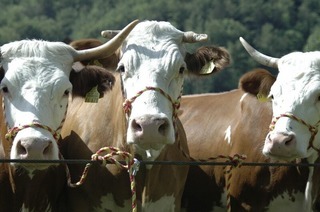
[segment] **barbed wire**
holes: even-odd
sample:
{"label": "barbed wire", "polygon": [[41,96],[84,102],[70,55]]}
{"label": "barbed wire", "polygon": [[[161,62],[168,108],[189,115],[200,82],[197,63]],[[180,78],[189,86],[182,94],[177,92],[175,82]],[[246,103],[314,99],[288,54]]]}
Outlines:
{"label": "barbed wire", "polygon": [[[100,161],[96,161],[81,159],[73,159],[51,160],[34,160],[14,159],[0,159],[0,163],[29,163],[52,164],[76,164],[101,163]],[[150,165],[181,165],[196,166],[203,165],[222,166],[235,165],[234,162],[227,162],[207,161],[203,162],[195,161],[145,161],[141,160],[139,164]],[[242,161],[241,166],[284,166],[288,167],[292,166],[305,167],[319,167],[320,163],[308,163],[274,162],[243,162]],[[118,161],[122,164],[124,164],[127,162],[123,161]],[[113,163],[108,163],[111,164]]]}

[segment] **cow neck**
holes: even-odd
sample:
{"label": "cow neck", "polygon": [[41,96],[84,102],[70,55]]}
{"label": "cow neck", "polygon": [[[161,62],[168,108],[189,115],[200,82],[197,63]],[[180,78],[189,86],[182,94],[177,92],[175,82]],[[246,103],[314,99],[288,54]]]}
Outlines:
{"label": "cow neck", "polygon": [[[1,143],[3,150],[4,157],[5,159],[9,159],[10,158],[9,155],[11,147],[11,143],[7,141],[6,136],[5,136],[7,132],[7,125],[4,107],[4,100],[2,96],[0,99],[1,100],[2,108],[2,113],[0,113],[1,129]],[[9,177],[11,188],[13,193],[15,193],[16,189],[15,183],[13,177],[13,171],[14,173],[13,167],[11,167],[7,162],[4,166],[9,175]]]}
{"label": "cow neck", "polygon": [[318,157],[320,154],[320,149],[315,147],[313,143],[318,132],[318,128],[320,124],[320,119],[315,125],[311,125],[307,123],[302,119],[301,119],[294,115],[290,113],[286,113],[282,114],[278,115],[280,116],[273,117],[273,118],[269,127],[269,130],[272,131],[274,130],[276,122],[280,119],[280,118],[285,117],[292,119],[306,126],[311,134],[311,136],[309,140],[308,149],[312,148],[313,149],[318,153]]}

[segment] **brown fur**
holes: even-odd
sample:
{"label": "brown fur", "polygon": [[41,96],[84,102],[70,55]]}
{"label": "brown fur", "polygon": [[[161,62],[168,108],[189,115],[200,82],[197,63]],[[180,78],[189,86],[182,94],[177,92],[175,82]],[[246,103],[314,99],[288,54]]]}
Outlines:
{"label": "brown fur", "polygon": [[[89,159],[92,154],[102,147],[109,146],[119,147],[123,150],[131,152],[131,148],[125,143],[126,128],[125,117],[122,107],[123,98],[121,92],[120,83],[116,83],[112,91],[107,93],[97,104],[83,103],[80,99],[76,98],[70,103],[68,114],[62,133],[64,138],[61,142],[64,157],[67,158]],[[90,169],[88,177],[83,185],[78,188],[68,188],[69,201],[68,210],[73,211],[90,211],[99,205],[99,200],[102,195],[110,194],[115,198],[115,202],[120,206],[127,200],[131,200],[131,194],[128,174],[126,170],[122,170],[113,165],[108,165],[108,169],[98,166],[94,166]],[[177,200],[180,199],[188,167],[164,166],[153,166],[150,171],[146,171],[144,167],[140,167],[136,180],[137,190],[137,197],[140,202],[142,201],[142,191],[145,190],[145,197],[144,201],[151,200],[156,200],[160,198],[164,195],[177,195]],[[180,141],[167,147],[158,158],[160,160],[169,160],[184,161],[187,159],[181,154],[179,144],[187,152],[185,136],[182,126],[179,121],[179,127]],[[70,171],[73,178],[73,182],[77,181],[82,173],[84,165],[70,165]],[[175,204],[179,205],[180,201]]]}
{"label": "brown fur", "polygon": [[187,64],[187,67],[190,72],[194,74],[199,74],[200,71],[207,62],[212,61],[214,62],[215,66],[215,67],[212,73],[215,73],[221,70],[230,64],[230,56],[228,52],[225,48],[220,47],[208,46],[204,46],[206,47],[201,47],[197,49],[195,53],[189,54],[191,53],[187,53],[185,60]]}
{"label": "brown fur", "polygon": [[257,69],[253,71],[251,71],[242,76],[239,81],[239,88],[240,88],[246,92],[256,95],[259,93],[265,96],[268,96],[271,87],[275,81],[277,79],[270,72],[264,69]]}
{"label": "brown fur", "polygon": [[[271,161],[262,154],[262,149],[272,117],[272,110],[270,102],[260,103],[255,96],[259,87],[264,89],[268,86],[261,86],[259,80],[264,83],[263,77],[271,78],[265,71],[259,70],[254,72],[251,72],[242,77],[241,85],[250,85],[249,88],[253,88],[254,95],[247,94],[240,103],[240,100],[245,93],[240,89],[218,94],[209,94],[185,96],[182,97],[181,107],[182,113],[180,117],[187,135],[189,151],[191,156],[197,159],[204,159],[220,155],[231,156],[235,154],[244,154],[248,157],[244,162],[269,162]],[[264,211],[271,200],[286,191],[291,194],[295,192],[304,192],[308,174],[308,168],[282,167],[243,166],[232,171],[232,175],[230,191],[231,197],[231,207],[232,211]],[[189,211],[210,211],[214,205],[218,206],[226,203],[221,201],[221,195],[225,185],[225,176],[223,166],[191,166],[189,172],[185,188],[182,205]],[[230,146],[225,138],[225,131],[231,125],[231,143]],[[253,79],[252,83],[249,79]]]}
{"label": "brown fur", "polygon": [[100,94],[100,98],[103,97],[104,93],[112,89],[113,86],[115,82],[115,79],[111,72],[109,72],[105,69],[101,67],[93,65],[92,65],[84,67],[80,72],[71,71],[70,76],[70,80],[73,86],[73,90],[72,94],[74,97],[77,96],[85,97],[86,94],[94,87],[98,85],[97,89]]}

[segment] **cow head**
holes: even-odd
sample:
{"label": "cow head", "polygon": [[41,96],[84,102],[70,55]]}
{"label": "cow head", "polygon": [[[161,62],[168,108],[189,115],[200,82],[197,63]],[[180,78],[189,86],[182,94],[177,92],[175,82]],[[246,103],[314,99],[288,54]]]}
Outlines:
{"label": "cow head", "polygon": [[[210,74],[218,71],[225,67],[229,62],[229,54],[225,49],[214,47],[202,47],[192,54],[186,53],[185,44],[199,42],[207,40],[207,34],[197,34],[193,32],[183,32],[178,30],[167,22],[145,21],[138,24],[126,39],[121,48],[117,70],[121,73],[123,92],[125,99],[124,106],[127,116],[128,127],[127,130],[127,143],[135,146],[137,152],[141,153],[145,158],[152,159],[156,158],[165,145],[174,143],[176,139],[175,119],[183,87],[184,78],[187,73],[199,75],[204,74]],[[105,37],[113,36],[115,31],[103,31],[102,34]]]}
{"label": "cow head", "polygon": [[242,43],[250,55],[257,61],[264,65],[278,68],[279,72],[276,80],[271,87],[269,97],[272,99],[273,113],[274,118],[270,126],[270,131],[266,138],[263,153],[267,156],[277,159],[290,160],[297,158],[310,158],[317,157],[319,152],[320,141],[318,132],[320,116],[320,52],[305,52],[307,53],[297,52],[291,53],[280,58],[275,58],[264,55],[251,47],[244,39],[240,38]]}
{"label": "cow head", "polygon": [[[10,159],[38,159],[42,160],[59,159],[59,151],[57,141],[67,109],[68,99],[69,95],[73,89],[73,81],[76,95],[82,94],[77,87],[85,84],[80,80],[76,80],[72,74],[71,79],[69,79],[73,63],[77,61],[110,56],[118,48],[137,22],[135,21],[122,30],[121,34],[102,46],[88,50],[77,50],[66,44],[58,42],[50,42],[34,40],[28,40],[18,41],[6,44],[0,47],[1,53],[1,65],[0,71],[1,81],[0,88],[2,92],[4,113],[6,122],[8,129],[6,136],[7,141],[1,142],[11,142]],[[30,170],[47,168],[48,164],[41,165],[37,164],[24,164],[23,166]],[[91,81],[87,85],[92,86]]]}

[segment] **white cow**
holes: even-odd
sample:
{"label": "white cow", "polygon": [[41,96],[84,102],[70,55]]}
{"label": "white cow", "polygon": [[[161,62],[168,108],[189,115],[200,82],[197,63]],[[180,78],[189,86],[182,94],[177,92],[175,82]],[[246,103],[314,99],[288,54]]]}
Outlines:
{"label": "white cow", "polygon": [[[291,161],[297,158],[307,158],[309,163],[314,163],[319,156],[320,138],[318,132],[320,121],[320,52],[294,52],[286,55],[280,58],[276,58],[264,55],[253,48],[242,38],[239,38],[241,42],[250,55],[258,62],[267,66],[278,68],[279,72],[275,83],[272,85],[269,96],[272,100],[273,112],[273,120],[270,125],[270,131],[266,137],[263,149],[263,154],[277,160]],[[305,211],[310,211],[313,206],[316,197],[312,196],[313,172],[312,166],[309,170],[309,178],[305,193],[305,203],[304,207]]]}
{"label": "white cow", "polygon": [[[58,160],[60,156],[57,142],[67,109],[69,94],[81,95],[85,86],[94,86],[104,80],[108,83],[108,74],[104,73],[104,69],[84,69],[88,76],[93,72],[93,78],[89,77],[83,80],[76,77],[83,75],[83,70],[77,74],[71,73],[74,62],[110,56],[118,49],[122,42],[138,22],[134,21],[125,28],[111,41],[97,48],[79,51],[66,44],[59,42],[52,42],[37,40],[25,40],[8,43],[0,47],[0,71],[1,107],[1,143],[4,151],[1,157],[26,160]],[[64,199],[59,197],[66,183],[66,174],[63,166],[53,166],[47,163],[12,163],[13,167],[6,164],[0,164],[0,199],[1,211],[46,211],[50,210],[63,211],[62,207]]]}
{"label": "white cow", "polygon": [[[154,21],[143,21],[134,28],[117,53],[111,58],[104,58],[115,63],[118,71],[115,75],[117,82],[112,91],[106,94],[96,105],[84,104],[76,99],[71,102],[66,121],[62,134],[65,138],[63,143],[68,143],[68,152],[64,154],[66,158],[87,158],[88,150],[94,152],[104,146],[115,146],[124,150],[133,150],[137,157],[145,161],[188,161],[186,156],[188,152],[184,129],[177,116],[184,79],[188,73],[196,75],[215,73],[229,64],[229,54],[224,48],[211,46],[202,46],[192,53],[186,52],[186,44],[207,41],[207,35],[180,31],[168,22]],[[70,198],[73,203],[70,207],[69,211],[97,211],[101,210],[120,211],[127,211],[131,209],[129,180],[126,171],[115,170],[115,168],[101,171],[101,167],[94,167],[99,170],[92,170],[88,173],[97,173],[93,178],[89,176],[82,188],[70,189]],[[141,211],[179,211],[182,193],[189,166],[161,165],[148,166],[140,168],[136,179],[138,206]],[[80,176],[76,166],[70,165],[71,176]],[[103,35],[114,35],[114,31],[104,31]],[[86,143],[85,147],[75,143],[75,138],[81,141],[77,143]]]}

